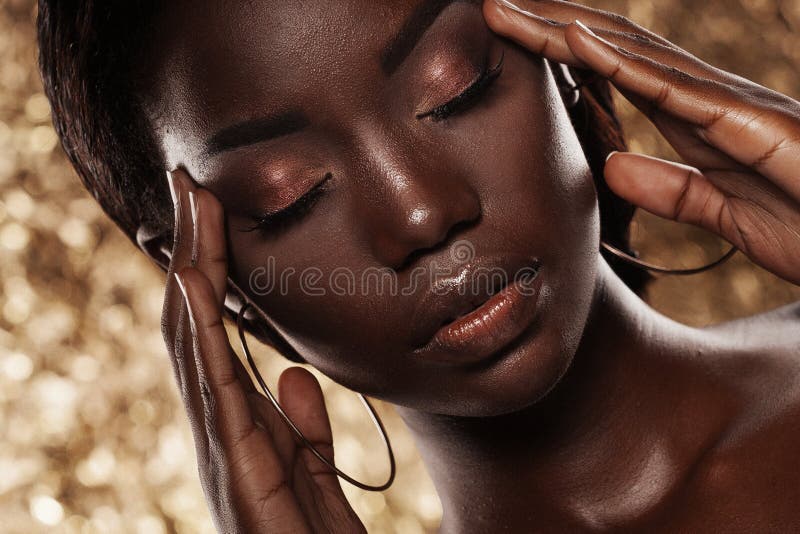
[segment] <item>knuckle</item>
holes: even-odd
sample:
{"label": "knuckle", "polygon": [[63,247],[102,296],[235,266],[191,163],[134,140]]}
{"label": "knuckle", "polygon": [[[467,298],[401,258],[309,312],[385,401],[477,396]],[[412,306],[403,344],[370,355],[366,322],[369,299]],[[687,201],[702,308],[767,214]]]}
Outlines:
{"label": "knuckle", "polygon": [[621,32],[621,35],[635,44],[640,48],[646,48],[651,49],[656,47],[656,43],[652,39],[646,35],[636,32],[625,31],[627,32]]}
{"label": "knuckle", "polygon": [[219,376],[215,383],[217,388],[226,388],[235,387],[239,385],[239,380],[235,373],[230,373],[226,372],[221,374],[221,376]]}
{"label": "knuckle", "polygon": [[227,256],[223,247],[221,249],[210,252],[207,257],[206,261],[211,264],[216,264],[227,265]]}
{"label": "knuckle", "polygon": [[673,216],[674,219],[678,221],[683,221],[685,218],[686,208],[688,204],[688,201],[694,180],[694,170],[691,169],[687,171],[687,176],[684,184],[678,196],[675,206],[675,210]]}
{"label": "knuckle", "polygon": [[654,105],[657,109],[665,105],[669,99],[672,93],[673,86],[671,82],[668,78],[662,79],[662,81],[654,100]]}
{"label": "knuckle", "polygon": [[619,76],[622,71],[623,67],[623,61],[620,59],[618,59],[611,68],[606,76],[609,79],[613,82],[618,80]]}
{"label": "knuckle", "polygon": [[666,75],[675,82],[682,84],[692,84],[696,83],[697,79],[696,77],[682,70],[675,66],[671,65],[668,65],[665,67],[666,71]]}
{"label": "knuckle", "polygon": [[548,49],[551,45],[551,39],[550,35],[546,35],[540,46],[538,50],[536,50],[536,53],[540,55],[547,55],[548,51]]}
{"label": "knuckle", "polygon": [[213,330],[221,328],[224,329],[224,324],[222,321],[221,315],[215,312],[214,316],[203,324],[203,328],[209,330]]}
{"label": "knuckle", "polygon": [[617,13],[607,13],[607,17],[613,25],[624,28],[634,29],[638,29],[637,25],[627,17]]}

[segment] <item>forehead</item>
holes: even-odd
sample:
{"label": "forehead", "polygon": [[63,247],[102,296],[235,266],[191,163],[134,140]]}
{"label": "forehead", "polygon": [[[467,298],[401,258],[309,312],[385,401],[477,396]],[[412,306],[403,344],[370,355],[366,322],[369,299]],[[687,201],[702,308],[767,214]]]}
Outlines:
{"label": "forehead", "polygon": [[221,82],[236,80],[237,74],[249,75],[258,71],[263,77],[248,80],[249,84],[261,86],[300,79],[307,75],[319,77],[357,64],[365,67],[379,64],[387,41],[406,28],[403,23],[426,18],[423,13],[439,14],[452,4],[479,4],[477,0],[359,0],[277,2],[205,0],[186,5],[184,1],[167,10],[161,22],[156,68],[165,77],[204,82],[194,90],[207,88],[209,93]]}
{"label": "forehead", "polygon": [[[358,0],[274,2],[247,0],[203,0],[172,4],[160,21],[154,57],[154,101],[156,105],[157,126],[175,131],[175,120],[180,121],[182,139],[190,144],[192,131],[199,137],[220,126],[297,104],[318,107],[321,101],[372,90],[358,85],[385,78],[387,45],[398,35],[414,34],[438,15],[444,15],[452,9],[478,9],[478,0]],[[403,50],[390,50],[394,56],[403,56]]]}

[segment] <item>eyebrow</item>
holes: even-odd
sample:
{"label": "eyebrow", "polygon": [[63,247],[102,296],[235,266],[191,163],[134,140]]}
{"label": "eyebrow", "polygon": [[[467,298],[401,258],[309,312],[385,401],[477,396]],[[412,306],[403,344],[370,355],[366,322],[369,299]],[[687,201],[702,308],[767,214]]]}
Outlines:
{"label": "eyebrow", "polygon": [[479,5],[481,0],[423,0],[414,10],[407,19],[399,31],[388,43],[381,54],[380,63],[382,71],[388,76],[395,72],[411,53],[424,35],[446,8],[455,2],[462,2]]}
{"label": "eyebrow", "polygon": [[[248,120],[223,128],[211,136],[206,142],[206,152],[208,156],[214,156],[224,152],[285,136],[306,128],[310,123],[308,118],[301,110],[291,110],[280,114]],[[384,48],[380,57],[380,66],[385,75],[389,76],[397,70],[416,47],[421,39],[447,7],[457,2],[479,5],[481,0],[423,0],[405,21],[400,29]]]}
{"label": "eyebrow", "polygon": [[298,110],[292,110],[277,115],[251,119],[222,129],[215,133],[206,143],[206,151],[208,155],[213,156],[223,152],[265,141],[271,139],[288,135],[298,131],[308,126],[309,121],[305,114]]}

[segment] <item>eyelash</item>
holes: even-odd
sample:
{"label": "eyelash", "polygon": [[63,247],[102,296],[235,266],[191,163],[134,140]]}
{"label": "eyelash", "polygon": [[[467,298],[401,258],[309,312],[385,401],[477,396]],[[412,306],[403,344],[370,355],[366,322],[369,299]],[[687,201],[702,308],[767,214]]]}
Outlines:
{"label": "eyelash", "polygon": [[278,232],[284,230],[301,219],[308,214],[325,191],[332,174],[328,172],[323,180],[289,206],[277,212],[263,215],[263,216],[256,218],[256,222],[253,226],[243,230],[245,232],[264,231],[268,230]]}
{"label": "eyelash", "polygon": [[504,61],[504,50],[497,64],[491,68],[485,68],[472,84],[461,93],[449,101],[429,111],[417,115],[416,119],[422,119],[430,117],[434,122],[442,121],[459,112],[463,112],[476,103],[479,98],[486,92],[502,73]]}
{"label": "eyelash", "polygon": [[[504,51],[497,64],[491,68],[485,68],[475,80],[461,93],[447,102],[429,111],[416,115],[416,119],[424,119],[429,117],[436,122],[444,120],[457,113],[465,111],[475,104],[480,97],[487,91],[502,72],[504,61]],[[256,218],[256,223],[251,227],[244,229],[243,232],[267,231],[267,230],[278,233],[299,221],[310,212],[316,203],[325,192],[327,184],[332,177],[329,172],[322,181],[285,209]]]}

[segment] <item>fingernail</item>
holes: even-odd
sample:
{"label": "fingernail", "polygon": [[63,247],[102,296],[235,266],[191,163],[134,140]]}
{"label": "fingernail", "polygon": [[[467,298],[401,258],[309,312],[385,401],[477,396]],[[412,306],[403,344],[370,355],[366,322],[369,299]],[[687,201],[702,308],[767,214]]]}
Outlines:
{"label": "fingernail", "polygon": [[177,205],[177,201],[178,197],[174,181],[175,179],[171,171],[167,171],[166,174],[172,200],[174,205]]}
{"label": "fingernail", "polygon": [[614,155],[618,154],[618,151],[613,151],[609,153],[605,161],[608,162]]}
{"label": "fingernail", "polygon": [[623,49],[597,34],[587,26],[579,20],[577,18],[574,22],[580,31],[587,35],[596,42],[598,42],[615,51],[623,51]]}
{"label": "fingernail", "polygon": [[186,301],[186,302],[188,306],[188,298],[185,286],[180,276],[176,271],[174,275],[176,281]]}
{"label": "fingernail", "polygon": [[577,27],[583,31],[593,37],[598,38],[600,37],[596,34],[587,26],[581,21],[577,19],[574,21]]}
{"label": "fingernail", "polygon": [[192,220],[194,226],[196,229],[198,222],[198,218],[199,208],[195,193],[193,191],[189,191],[189,196],[191,212]]}
{"label": "fingernail", "polygon": [[186,289],[185,285],[180,276],[177,272],[173,274],[183,295],[187,309],[189,318],[190,330],[193,336],[196,335],[196,328],[193,311],[191,305]]}
{"label": "fingernail", "polygon": [[521,14],[528,16],[532,16],[532,13],[521,8],[508,0],[494,0],[499,6],[504,7]]}
{"label": "fingernail", "polygon": [[199,244],[198,234],[199,232],[198,220],[199,210],[199,205],[195,193],[191,190],[189,194],[191,217],[192,215],[193,236],[193,240],[191,260],[191,265],[195,266],[198,260]]}

